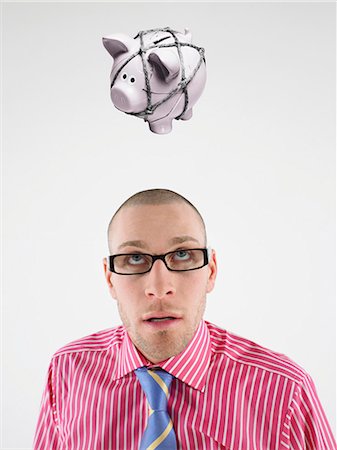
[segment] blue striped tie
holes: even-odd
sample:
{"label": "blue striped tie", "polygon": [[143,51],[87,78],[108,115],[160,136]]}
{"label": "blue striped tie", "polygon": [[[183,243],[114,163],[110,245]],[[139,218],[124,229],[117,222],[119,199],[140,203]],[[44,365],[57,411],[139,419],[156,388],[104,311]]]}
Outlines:
{"label": "blue striped tie", "polygon": [[145,393],[149,407],[149,416],[147,426],[142,437],[140,446],[140,450],[176,450],[176,438],[171,419],[167,411],[167,399],[169,394],[169,390],[173,376],[161,369],[155,370],[148,370],[145,366],[134,371],[141,384],[142,388]]}

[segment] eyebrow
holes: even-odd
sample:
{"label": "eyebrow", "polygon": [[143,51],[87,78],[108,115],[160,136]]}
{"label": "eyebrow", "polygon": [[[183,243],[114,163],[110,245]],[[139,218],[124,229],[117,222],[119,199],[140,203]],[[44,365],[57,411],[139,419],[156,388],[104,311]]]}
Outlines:
{"label": "eyebrow", "polygon": [[183,243],[187,241],[193,241],[199,243],[199,241],[191,236],[185,235],[184,236],[180,236],[172,238],[169,242],[172,245]]}
{"label": "eyebrow", "polygon": [[[129,240],[124,242],[118,246],[118,250],[120,250],[124,248],[129,246],[136,247],[143,249],[147,249],[147,243],[146,245],[145,241],[139,240]],[[183,243],[189,241],[197,242],[199,245],[199,241],[191,236],[185,235],[183,236],[178,236],[173,238],[169,240],[169,245],[174,245]]]}
{"label": "eyebrow", "polygon": [[119,245],[118,248],[119,250],[124,248],[125,247],[131,246],[145,249],[146,248],[146,244],[144,241],[138,240],[128,240],[130,241],[126,241]]}

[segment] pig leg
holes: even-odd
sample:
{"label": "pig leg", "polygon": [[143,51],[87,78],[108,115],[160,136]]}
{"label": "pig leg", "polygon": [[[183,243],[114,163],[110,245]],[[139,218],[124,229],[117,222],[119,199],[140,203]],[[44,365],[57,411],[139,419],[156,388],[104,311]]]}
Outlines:
{"label": "pig leg", "polygon": [[187,120],[191,119],[192,115],[192,108],[188,110],[181,116],[180,120],[181,119],[182,120]]}
{"label": "pig leg", "polygon": [[166,118],[162,120],[158,120],[151,122],[149,122],[149,127],[151,131],[157,134],[166,134],[172,131],[172,119],[170,118]]}

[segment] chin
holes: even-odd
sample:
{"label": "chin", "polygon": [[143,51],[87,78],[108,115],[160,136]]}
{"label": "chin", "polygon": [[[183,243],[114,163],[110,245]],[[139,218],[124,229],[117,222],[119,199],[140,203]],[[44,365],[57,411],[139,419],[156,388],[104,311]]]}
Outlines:
{"label": "chin", "polygon": [[156,363],[169,359],[169,358],[178,354],[185,348],[180,345],[178,346],[176,340],[168,337],[165,331],[157,334],[156,338],[147,340],[142,339],[138,341],[138,348],[151,362]]}
{"label": "chin", "polygon": [[164,338],[168,336],[162,336],[162,339],[156,342],[155,344],[151,345],[151,351],[149,353],[154,360],[155,358],[157,362],[166,360],[181,353],[186,347],[188,343],[183,342],[175,340],[168,340]]}

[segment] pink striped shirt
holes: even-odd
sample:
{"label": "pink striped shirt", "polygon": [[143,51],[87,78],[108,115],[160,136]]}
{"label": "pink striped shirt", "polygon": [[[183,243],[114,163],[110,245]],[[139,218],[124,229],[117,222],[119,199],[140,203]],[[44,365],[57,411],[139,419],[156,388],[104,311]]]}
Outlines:
{"label": "pink striped shirt", "polygon": [[[179,449],[274,450],[296,449],[331,450],[336,449],[336,443],[310,377],[306,372],[288,358],[221,329],[212,324],[202,321],[191,342],[182,353],[157,365],[174,375],[168,402],[168,410],[173,422]],[[144,393],[133,371],[138,367],[151,365],[135,348],[123,326],[102,331],[74,342],[60,349],[52,358],[34,441],[34,450],[137,450],[147,421],[147,407]]]}

